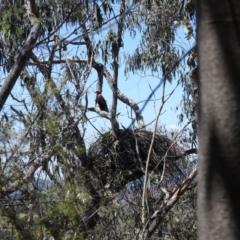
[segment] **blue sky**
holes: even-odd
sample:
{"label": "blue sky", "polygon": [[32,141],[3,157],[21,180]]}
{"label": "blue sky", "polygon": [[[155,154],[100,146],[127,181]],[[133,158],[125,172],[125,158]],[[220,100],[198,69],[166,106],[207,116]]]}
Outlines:
{"label": "blue sky", "polygon": [[[121,63],[119,71],[118,86],[119,90],[137,103],[139,103],[140,109],[151,92],[159,83],[162,77],[161,73],[155,76],[149,71],[142,73],[135,74],[129,73],[127,77],[124,74],[124,64],[123,53],[132,53],[136,48],[140,40],[140,35],[137,35],[135,39],[133,39],[129,36],[125,35],[123,40],[124,42],[124,47],[121,51],[120,57],[121,59]],[[177,115],[181,112],[176,112],[176,108],[180,103],[182,96],[182,87],[178,86],[174,93],[165,104],[161,115],[159,119],[161,124],[166,126],[169,129],[179,127]],[[155,119],[161,103],[162,93],[162,85],[156,92],[153,97],[148,103],[143,112],[145,123],[147,125]],[[128,127],[131,122],[130,115],[131,113],[130,108],[118,101],[118,112],[120,112],[119,121],[124,127]],[[176,45],[181,46],[181,48],[187,50],[191,48],[191,43],[186,40],[185,35],[182,28],[180,27],[177,33],[176,41]],[[108,120],[100,117],[95,113],[90,113],[89,111],[88,115],[94,122],[99,129],[104,128],[102,129],[110,128],[110,124]],[[94,105],[96,84],[91,85],[97,78],[96,74],[92,74],[90,83],[88,81],[88,86],[92,85],[88,90],[89,104],[90,106]],[[112,93],[106,80],[104,78],[103,89],[103,95],[107,102],[108,106],[111,106],[112,100]],[[172,83],[166,83],[166,88],[165,95],[169,95],[176,86],[178,78],[177,78],[172,81]],[[154,122],[147,127],[149,129],[153,129],[155,122]],[[133,118],[135,116],[133,112],[132,114]]]}
{"label": "blue sky", "polygon": [[[140,34],[136,35],[135,39],[133,39],[128,35],[126,33],[123,39],[124,43],[124,46],[121,50],[120,56],[121,62],[119,72],[118,89],[127,96],[139,104],[140,109],[151,92],[158,84],[162,78],[161,74],[153,76],[153,75],[149,70],[145,73],[134,73],[136,74],[129,73],[127,77],[124,74],[124,64],[123,53],[133,53],[140,41]],[[160,124],[165,126],[171,129],[177,127],[179,122],[177,116],[180,112],[176,112],[176,106],[180,104],[182,94],[182,90],[181,86],[179,86],[165,104],[160,119]],[[161,103],[162,93],[162,85],[156,92],[142,113],[145,121],[145,124],[148,125],[147,129],[153,129],[155,123],[154,120],[155,119]],[[118,114],[120,111],[119,121],[124,127],[128,127],[131,122],[130,116],[135,117],[134,113],[132,113],[129,107],[119,101],[118,102]],[[93,70],[89,80],[87,83],[86,88],[88,95],[89,106],[95,106],[95,94],[96,86],[95,82],[97,78],[95,71]],[[87,116],[98,129],[103,132],[110,128],[110,122],[106,119],[103,118],[92,112],[88,112]],[[183,49],[187,50],[191,48],[191,44],[186,39],[182,28],[180,27],[177,33],[175,44]],[[112,92],[109,87],[106,80],[104,78],[103,87],[103,95],[107,102],[109,107],[111,107],[112,99]],[[171,83],[167,83],[166,88],[165,95],[168,95],[175,88],[178,79],[174,79]],[[90,124],[86,124],[89,128],[86,132],[86,138],[90,139],[95,138],[95,131]],[[26,94],[20,86],[20,79],[17,83],[13,91],[19,95]],[[94,38],[105,38],[106,30],[95,35]],[[68,57],[74,56],[76,53],[74,49],[69,49],[69,53]],[[6,104],[11,104],[12,102],[10,97]],[[111,74],[112,73],[108,65],[107,67]]]}

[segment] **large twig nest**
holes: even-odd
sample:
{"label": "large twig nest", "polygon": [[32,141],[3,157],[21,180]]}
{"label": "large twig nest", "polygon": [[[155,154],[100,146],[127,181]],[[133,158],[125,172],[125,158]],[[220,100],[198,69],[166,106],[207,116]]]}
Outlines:
{"label": "large twig nest", "polygon": [[[89,150],[89,159],[90,167],[96,178],[98,187],[111,189],[112,190],[119,190],[128,182],[135,180],[143,176],[147,158],[153,134],[152,132],[141,130],[131,131],[133,130],[124,129],[126,130],[120,130],[117,141],[115,140],[111,131],[105,134],[92,144]],[[175,174],[177,166],[173,167],[174,163],[176,162],[177,156],[181,155],[181,151],[178,145],[165,136],[156,134],[152,150],[149,167],[149,171],[155,171],[157,174],[162,172],[164,162],[165,164],[166,174]]]}

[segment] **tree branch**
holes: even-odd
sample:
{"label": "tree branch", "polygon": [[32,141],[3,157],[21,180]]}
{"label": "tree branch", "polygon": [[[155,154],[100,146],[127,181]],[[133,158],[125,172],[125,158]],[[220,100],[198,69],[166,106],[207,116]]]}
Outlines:
{"label": "tree branch", "polygon": [[[122,93],[121,93],[119,89],[117,91],[117,98],[121,101],[129,106],[134,112],[135,113],[137,122],[140,129],[145,129],[145,125],[143,117],[140,109],[135,101],[129,98]],[[114,86],[113,83],[113,79],[111,75],[106,68],[102,64],[98,63],[94,63],[93,66],[95,69],[102,68],[103,70],[103,74],[107,81],[111,89],[113,90]]]}
{"label": "tree branch", "polygon": [[[119,52],[122,45],[122,34],[124,22],[123,23],[124,18],[120,18],[119,21],[118,25],[117,42],[116,40],[112,42],[112,46],[113,64],[113,68],[114,72],[113,76],[112,87],[113,97],[112,101],[111,118],[111,123],[113,132],[115,137],[117,138],[119,127],[116,116],[117,110],[117,105],[118,93],[117,95],[118,89],[118,80],[119,60]],[[125,0],[122,0],[120,10],[120,15],[124,14],[125,10]]]}
{"label": "tree branch", "polygon": [[144,239],[149,239],[153,234],[157,228],[159,224],[158,221],[154,221],[158,218],[161,220],[164,215],[166,215],[177,202],[180,198],[186,191],[195,178],[197,174],[197,167],[195,167],[191,173],[188,178],[187,178],[182,182],[181,186],[172,193],[170,198],[166,199],[160,208],[156,211],[154,213],[148,221],[145,226],[149,226],[149,228],[146,234]]}
{"label": "tree branch", "polygon": [[[31,51],[32,48],[36,42],[40,32],[41,28],[41,23],[37,21],[36,20],[34,24],[32,20],[33,25],[25,43],[22,48],[19,52],[16,57],[15,62],[4,82],[2,87],[0,90],[0,111],[1,111],[15,84],[21,72],[24,68],[29,57],[28,55]],[[31,0],[33,1],[27,1],[27,2],[30,6],[29,13],[28,11],[29,19],[33,17],[29,15],[34,15],[35,17],[35,12],[36,10],[32,7],[35,6],[35,1]]]}
{"label": "tree branch", "polygon": [[[117,98],[124,103],[130,107],[134,112],[135,113],[137,122],[140,129],[145,129],[145,125],[143,117],[140,109],[135,101],[129,98],[122,93],[121,93],[119,89],[117,91]],[[106,79],[112,91],[113,89],[113,79],[111,75],[104,65],[93,60],[92,65],[92,66],[97,72],[101,72],[102,70],[103,75]],[[72,62],[83,63],[87,64],[88,60],[84,59],[71,59]],[[51,63],[56,64],[64,63],[67,61],[64,59],[60,59],[62,60],[53,60],[53,62]],[[49,62],[47,61],[42,61],[38,63],[43,65]],[[27,64],[32,65],[37,65],[35,64],[30,62]]]}

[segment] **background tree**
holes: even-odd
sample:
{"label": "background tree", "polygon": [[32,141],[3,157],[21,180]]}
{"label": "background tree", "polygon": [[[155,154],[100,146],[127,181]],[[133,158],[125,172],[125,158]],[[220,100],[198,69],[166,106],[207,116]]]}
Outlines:
{"label": "background tree", "polygon": [[239,108],[240,104],[239,89],[239,80],[240,72],[239,68],[240,46],[240,5],[239,1],[226,1],[221,2],[218,8],[216,8],[217,1],[198,1],[198,41],[200,88],[200,107],[199,111],[200,117],[199,131],[200,149],[199,183],[198,194],[199,239],[239,239],[240,233],[239,227],[240,223],[239,194],[240,187],[239,182],[240,159],[239,146],[240,141]]}
{"label": "background tree", "polygon": [[[1,213],[11,222],[20,239],[41,239],[45,238],[64,239],[73,238],[84,239],[101,236],[101,239],[117,239],[124,235],[125,239],[169,237],[175,219],[182,219],[177,208],[175,214],[167,215],[183,194],[189,189],[194,194],[196,183],[196,162],[186,156],[197,151],[186,140],[189,136],[185,133],[189,123],[178,133],[158,132],[158,120],[164,105],[169,98],[165,92],[167,80],[171,81],[176,73],[179,77],[178,85],[186,83],[188,69],[175,65],[181,51],[174,47],[174,38],[178,25],[188,26],[188,38],[191,34],[191,27],[189,23],[193,14],[183,1],[138,1],[131,3],[123,0],[116,3],[108,1],[30,1],[2,1],[0,6],[3,13],[1,17],[0,60],[4,73],[0,92],[1,124]],[[156,119],[153,131],[147,131],[142,112],[136,102],[121,92],[119,85],[119,70],[121,63],[120,53],[124,46],[124,36],[128,31],[133,37],[136,32],[142,35],[141,43],[133,54],[126,56],[126,74],[148,68],[164,76],[161,104]],[[89,90],[94,73],[97,79],[94,83],[97,91],[104,93],[104,86],[108,85],[112,93],[112,103],[108,113],[89,99]],[[122,128],[118,118],[118,105],[121,100],[135,115],[138,128]],[[108,120],[111,124],[111,130],[100,131],[89,117],[90,111]],[[89,124],[98,132],[94,137],[94,142],[87,144],[86,137]],[[195,204],[192,196],[187,214],[194,219]],[[183,230],[178,236],[184,236]],[[171,222],[165,221],[168,216]],[[184,203],[179,208],[184,209]]]}

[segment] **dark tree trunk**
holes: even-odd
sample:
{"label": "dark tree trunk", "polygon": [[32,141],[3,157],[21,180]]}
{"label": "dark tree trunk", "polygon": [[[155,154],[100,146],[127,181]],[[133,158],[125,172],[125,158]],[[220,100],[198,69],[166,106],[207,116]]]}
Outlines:
{"label": "dark tree trunk", "polygon": [[199,155],[200,159],[199,164],[198,205],[199,235],[199,239],[205,240],[218,239],[240,239],[240,0],[198,0],[198,45],[199,67],[200,90],[199,121]]}

